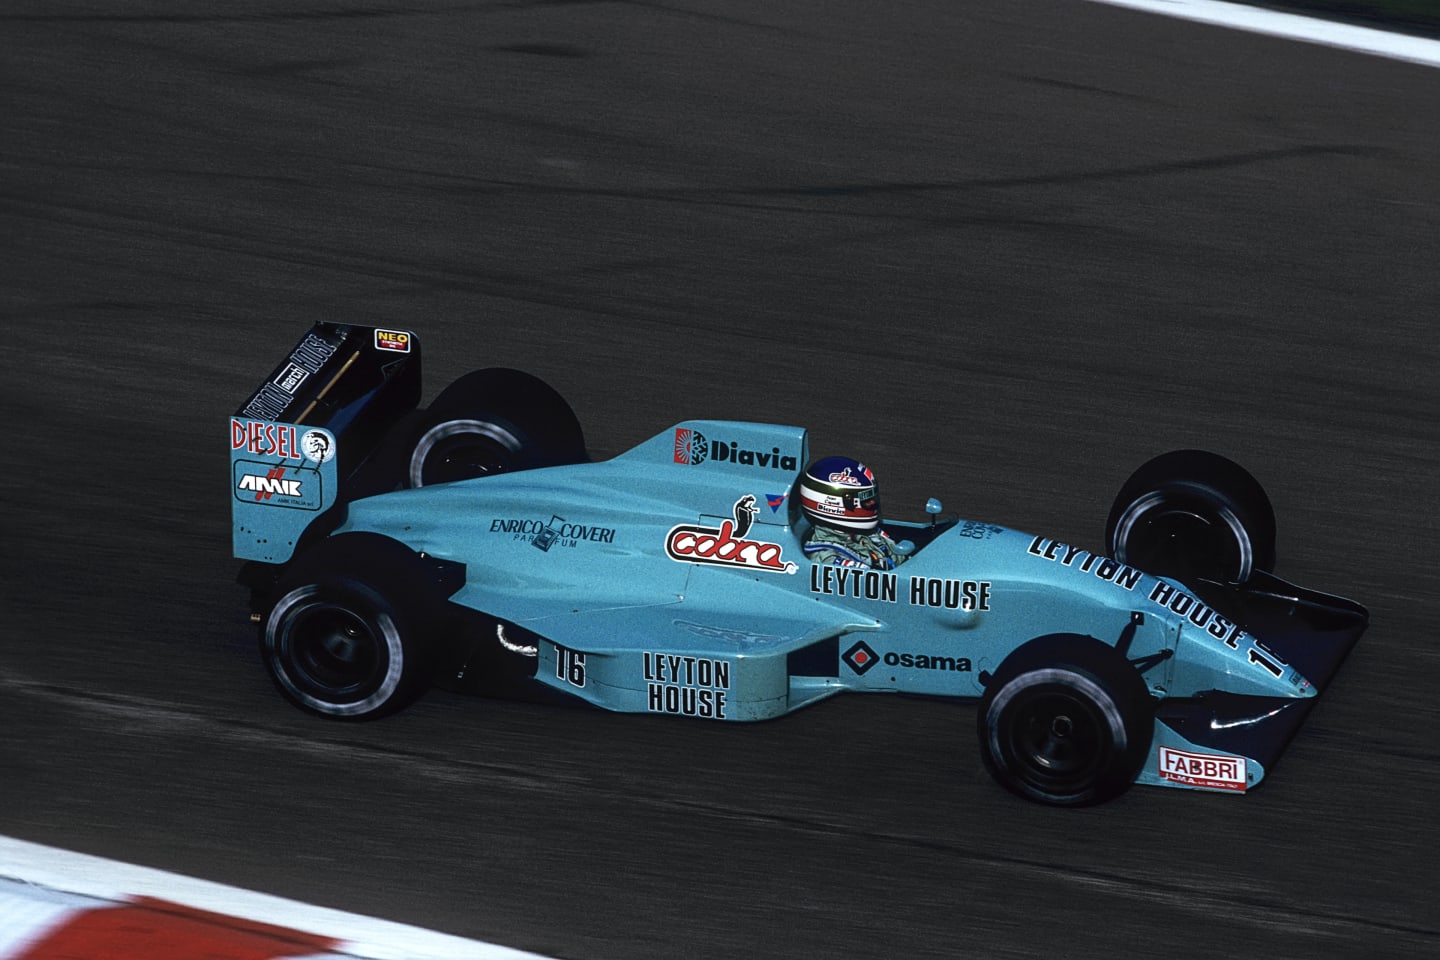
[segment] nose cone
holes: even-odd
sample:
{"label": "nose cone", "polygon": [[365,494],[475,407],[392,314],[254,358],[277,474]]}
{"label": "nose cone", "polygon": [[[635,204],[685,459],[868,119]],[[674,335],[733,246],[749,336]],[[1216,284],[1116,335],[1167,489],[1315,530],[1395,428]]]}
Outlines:
{"label": "nose cone", "polygon": [[1244,695],[1307,699],[1318,695],[1317,686],[1287,662],[1261,639],[1236,628],[1225,631],[1223,636],[1212,630],[1196,629],[1188,624],[1182,627],[1176,653],[1176,666],[1172,681],[1172,693],[1183,696],[1214,690]]}
{"label": "nose cone", "polygon": [[1272,694],[1297,698],[1312,698],[1318,695],[1318,688],[1261,638],[1242,632],[1236,638],[1235,652],[1242,660],[1242,668],[1238,672],[1246,683],[1263,682],[1267,691]]}
{"label": "nose cone", "polygon": [[1302,698],[1312,698],[1318,695],[1319,688],[1297,671],[1291,670],[1288,678],[1295,690],[1294,696]]}

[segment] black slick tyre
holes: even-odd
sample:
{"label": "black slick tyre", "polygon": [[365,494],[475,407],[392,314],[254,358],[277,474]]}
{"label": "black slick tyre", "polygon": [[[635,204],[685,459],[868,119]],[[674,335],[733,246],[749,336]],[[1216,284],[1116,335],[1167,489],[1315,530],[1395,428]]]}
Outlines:
{"label": "black slick tyre", "polygon": [[382,550],[368,539],[345,536],[326,541],[279,581],[275,600],[259,627],[259,647],[264,665],[281,693],[296,706],[313,714],[340,720],[361,720],[384,716],[406,705],[422,692],[432,672],[426,598],[429,592],[413,566],[416,556],[394,541],[381,541]]}
{"label": "black slick tyre", "polygon": [[1244,583],[1256,570],[1271,571],[1275,561],[1275,516],[1263,487],[1243,467],[1217,454],[1195,450],[1180,450],[1158,456],[1137,469],[1120,489],[1107,519],[1106,542],[1113,558],[1150,573],[1182,580],[1196,578],[1223,583]]}
{"label": "black slick tyre", "polygon": [[579,462],[586,458],[582,430],[571,408],[553,388],[530,374],[504,367],[475,371],[459,378],[442,391],[412,429],[404,471],[404,486],[418,487],[540,467]]}
{"label": "black slick tyre", "polygon": [[1010,656],[990,682],[977,712],[977,731],[983,761],[993,777],[1014,794],[1036,802],[1060,806],[1083,806],[1110,800],[1128,788],[1143,763],[1153,736],[1154,702],[1137,671],[1113,648],[1088,637],[1059,636],[1036,639]]}

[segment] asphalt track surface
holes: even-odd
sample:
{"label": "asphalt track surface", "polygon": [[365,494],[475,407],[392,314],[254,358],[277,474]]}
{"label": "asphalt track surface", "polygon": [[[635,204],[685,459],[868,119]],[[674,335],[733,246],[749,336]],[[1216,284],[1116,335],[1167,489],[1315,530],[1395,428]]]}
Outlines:
{"label": "asphalt track surface", "polygon": [[[0,485],[0,833],[565,957],[904,956],[1412,957],[1440,950],[1436,621],[1440,211],[1440,71],[1062,0],[890,3],[263,3],[36,3],[0,13],[0,288],[5,439]],[[1111,495],[1133,466],[1165,448],[1204,446],[1243,461],[1268,486],[1281,521],[1281,574],[1367,603],[1374,623],[1266,785],[1242,799],[1141,788],[1102,808],[1056,812],[1011,798],[979,766],[971,706],[893,698],[838,698],[774,723],[732,727],[435,695],[382,723],[342,726],[305,717],[281,701],[262,672],[229,555],[226,417],[314,319],[410,326],[425,338],[430,393],[469,368],[503,362],[542,374],[572,399],[596,456],[609,456],[687,416],[807,423],[815,453],[853,451],[877,468],[891,514],[914,516],[931,493],[962,514],[1096,546]]]}

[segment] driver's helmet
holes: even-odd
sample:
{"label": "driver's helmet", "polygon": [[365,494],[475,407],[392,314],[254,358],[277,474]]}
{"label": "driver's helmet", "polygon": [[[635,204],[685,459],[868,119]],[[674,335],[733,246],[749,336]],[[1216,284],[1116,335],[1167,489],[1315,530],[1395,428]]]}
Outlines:
{"label": "driver's helmet", "polygon": [[815,524],[857,531],[872,531],[879,526],[881,514],[875,478],[870,470],[857,460],[845,457],[827,457],[814,461],[801,477],[799,488],[802,511]]}

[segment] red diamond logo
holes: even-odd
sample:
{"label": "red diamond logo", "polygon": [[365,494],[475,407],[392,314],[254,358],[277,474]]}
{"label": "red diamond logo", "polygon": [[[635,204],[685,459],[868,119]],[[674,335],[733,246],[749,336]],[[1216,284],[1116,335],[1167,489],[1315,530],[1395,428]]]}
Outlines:
{"label": "red diamond logo", "polygon": [[842,655],[842,660],[858,675],[863,675],[877,663],[880,657],[863,640],[857,642]]}

